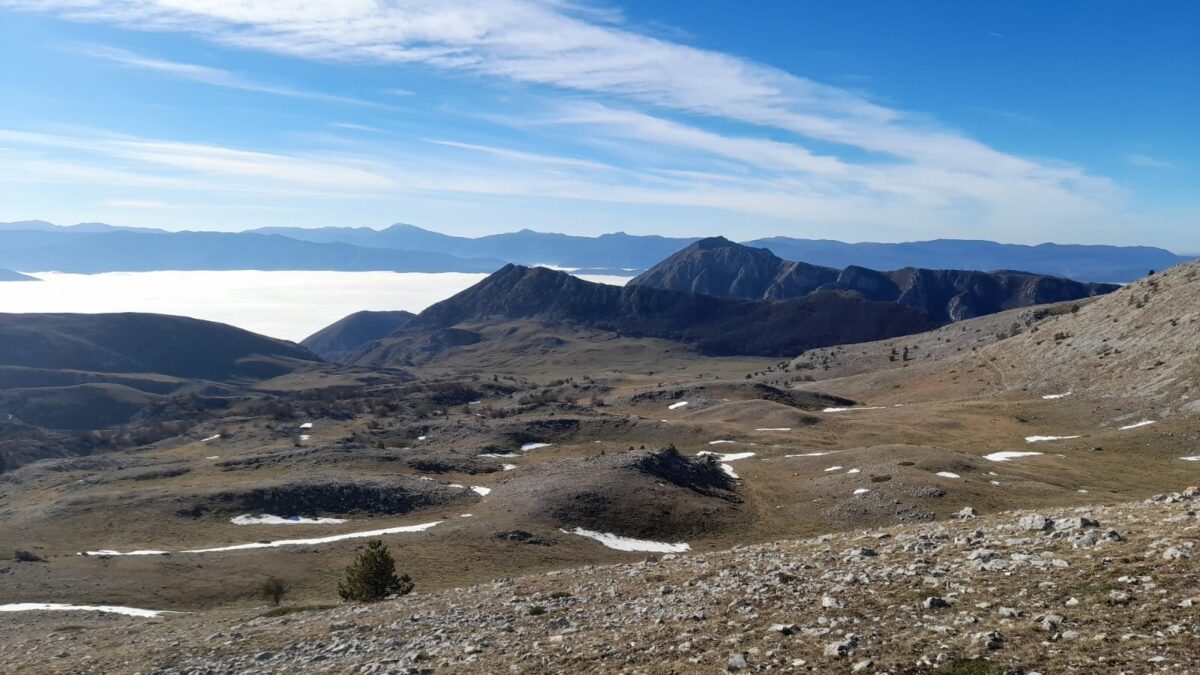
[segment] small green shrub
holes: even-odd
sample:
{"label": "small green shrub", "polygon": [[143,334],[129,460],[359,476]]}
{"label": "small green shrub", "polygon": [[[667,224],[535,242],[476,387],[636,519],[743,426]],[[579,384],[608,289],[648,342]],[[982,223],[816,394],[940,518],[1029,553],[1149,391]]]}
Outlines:
{"label": "small green shrub", "polygon": [[390,552],[380,540],[369,540],[366,548],[352,564],[347,568],[345,580],[338,585],[339,595],[346,600],[362,602],[378,601],[392,595],[405,595],[413,591],[414,585],[409,575],[397,576],[395,569],[395,562]]}

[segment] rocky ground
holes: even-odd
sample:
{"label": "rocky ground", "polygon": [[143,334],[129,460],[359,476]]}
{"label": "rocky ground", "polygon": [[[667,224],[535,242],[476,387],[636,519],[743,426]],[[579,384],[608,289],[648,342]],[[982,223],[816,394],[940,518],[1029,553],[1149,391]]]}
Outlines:
{"label": "rocky ground", "polygon": [[719,553],[652,556],[632,564],[587,567],[402,598],[373,605],[348,605],[264,617],[265,609],[174,615],[158,620],[30,612],[0,624],[0,661],[9,672],[283,673],[288,672],[689,672],[756,671],[896,673],[1117,673],[1200,671],[1200,556],[1200,490],[1191,488],[1137,502],[1105,506],[977,515],[969,507],[953,520],[737,548]]}

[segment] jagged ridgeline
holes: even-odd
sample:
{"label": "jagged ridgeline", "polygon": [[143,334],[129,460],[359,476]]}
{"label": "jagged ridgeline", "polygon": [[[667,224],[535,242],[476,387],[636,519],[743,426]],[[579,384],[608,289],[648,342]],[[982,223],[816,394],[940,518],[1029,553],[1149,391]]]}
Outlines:
{"label": "jagged ridgeline", "polygon": [[938,322],[958,321],[1016,308],[1103,295],[1119,289],[1115,284],[1083,283],[1063,278],[1016,271],[983,272],[958,270],[907,268],[885,272],[854,266],[838,269],[781,259],[769,250],[741,245],[720,237],[701,240],[676,253],[631,281],[631,285],[736,298],[775,300],[793,299],[828,291],[854,292],[871,301],[892,302],[921,310]]}
{"label": "jagged ridgeline", "polygon": [[[563,272],[543,268],[508,265],[474,286],[425,310],[392,337],[363,346],[349,361],[358,365],[382,366],[408,363],[413,350],[443,349],[436,343],[448,330],[476,334],[471,327],[516,321],[534,321],[583,327],[638,338],[658,338],[682,342],[707,355],[790,356],[811,347],[871,340],[922,331],[937,326],[937,322],[921,310],[894,303],[874,302],[852,292],[823,293],[777,302],[728,298],[632,285],[624,287],[589,282]],[[451,347],[480,341],[461,336],[445,345]]]}

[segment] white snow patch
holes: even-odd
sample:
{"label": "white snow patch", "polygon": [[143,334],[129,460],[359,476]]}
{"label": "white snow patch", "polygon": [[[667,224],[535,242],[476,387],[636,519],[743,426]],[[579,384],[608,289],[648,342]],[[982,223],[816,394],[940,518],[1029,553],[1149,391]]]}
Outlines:
{"label": "white snow patch", "polygon": [[722,470],[731,478],[740,480],[740,476],[736,472],[733,467],[729,464],[721,464]]}
{"label": "white snow patch", "polygon": [[1070,440],[1080,438],[1079,434],[1070,436],[1029,436],[1024,439],[1028,443],[1035,443],[1065,440]]}
{"label": "white snow patch", "polygon": [[463,514],[459,517],[464,518],[469,518],[474,516],[474,514],[468,513],[467,514]]}
{"label": "white snow patch", "polygon": [[1129,430],[1143,427],[1151,425],[1156,424],[1156,421],[1150,420],[1145,420],[1132,424],[1120,427],[1120,430]]}
{"label": "white snow patch", "polygon": [[874,410],[885,409],[884,407],[878,406],[871,407],[832,407],[826,408],[821,412],[828,413],[834,413],[852,411],[857,411]]}
{"label": "white snow patch", "polygon": [[207,456],[206,459],[211,460],[215,460],[220,458],[220,456]]}
{"label": "white snow patch", "polygon": [[267,514],[256,516],[246,514],[231,518],[230,522],[236,525],[280,525],[303,524],[340,524],[348,521],[344,519],[322,517],[314,518],[308,518],[297,516],[283,517]]}
{"label": "white snow patch", "polygon": [[126,552],[121,552],[113,550],[101,549],[103,550],[89,551],[82,554],[89,556],[135,556],[158,555],[168,555],[170,551],[162,550],[137,550]]}
{"label": "white snow patch", "polygon": [[[393,534],[417,532],[426,530],[444,522],[439,520],[434,522],[374,530],[347,533],[317,538],[269,541],[210,548],[182,550],[178,553],[194,554],[222,552],[291,546],[307,546],[318,545],[353,539],[370,538]],[[167,555],[169,551],[143,551],[121,552],[109,550],[87,552],[79,555],[98,556],[161,555]]]}
{"label": "white snow patch", "polygon": [[298,438],[302,441],[307,441],[310,439],[310,435],[305,434],[301,434]]}
{"label": "white snow patch", "polygon": [[789,432],[793,429],[789,427],[778,427],[776,428],[757,428],[756,431],[763,432]]}
{"label": "white snow patch", "polygon": [[990,484],[997,486],[1001,485],[1002,484],[998,481],[992,480],[991,479]]}
{"label": "white snow patch", "polygon": [[708,451],[702,451],[697,453],[697,456],[712,456],[717,457],[719,462],[731,462],[749,458],[755,456],[755,452],[731,453],[725,454]]}
{"label": "white snow patch", "polygon": [[1182,457],[1181,459],[1185,461],[1200,462],[1200,455],[1198,455],[1194,456]]}
{"label": "white snow patch", "polygon": [[1087,494],[1088,492],[1088,490],[1084,489],[1078,489],[1077,492],[1083,494]]}
{"label": "white snow patch", "polygon": [[311,422],[305,422],[298,427],[301,429],[312,429],[313,427],[313,423]]}
{"label": "white snow patch", "polygon": [[623,551],[642,552],[681,553],[692,550],[688,543],[663,543],[620,536],[615,534],[598,532],[577,527],[573,530],[559,530],[565,533],[574,534],[593,539],[609,548]]}
{"label": "white snow patch", "polygon": [[423,436],[418,436],[417,439],[418,441],[422,441],[426,440],[427,436],[421,435]]}
{"label": "white snow patch", "polygon": [[857,496],[858,495],[866,494],[866,493],[870,492],[870,490],[865,488],[858,488],[853,491],[853,495]]}
{"label": "white snow patch", "polygon": [[57,603],[15,603],[0,605],[0,612],[43,611],[89,611],[122,615],[143,618],[156,618],[166,613],[180,613],[163,610],[152,610],[121,606],[95,605],[76,605]]}
{"label": "white snow patch", "polygon": [[668,409],[675,410],[689,405],[689,402],[685,401],[681,401],[668,406]]}
{"label": "white snow patch", "polygon": [[206,443],[217,440],[221,438],[221,434],[216,434],[209,437],[204,438],[199,442]]}
{"label": "white snow patch", "polygon": [[523,444],[520,449],[524,452],[552,446],[554,444],[550,443],[535,442]]}
{"label": "white snow patch", "polygon": [[736,442],[732,440],[715,440],[709,442],[709,445],[729,444],[733,444]]}
{"label": "white snow patch", "polygon": [[481,496],[485,496],[489,494],[492,490],[490,488],[479,486],[472,486],[470,489],[475,492]]}
{"label": "white snow patch", "polygon": [[946,471],[941,471],[934,474],[941,477],[957,479],[962,477],[960,475],[952,472]]}
{"label": "white snow patch", "polygon": [[514,458],[519,456],[515,453],[486,453],[478,455],[478,457],[493,458]]}
{"label": "white snow patch", "polygon": [[847,474],[857,474],[861,472],[861,469],[860,469],[854,468],[856,469],[851,469],[847,471]]}
{"label": "white snow patch", "polygon": [[1055,400],[1071,396],[1074,392],[1067,392],[1060,394],[1052,394],[1041,396],[1045,400]]}
{"label": "white snow patch", "polygon": [[985,455],[984,458],[990,461],[997,462],[1006,462],[1015,459],[1024,457],[1041,455],[1042,453],[1036,452],[1002,451]]}
{"label": "white snow patch", "polygon": [[813,457],[824,456],[832,454],[832,452],[814,452],[810,453],[796,454],[791,454],[785,455],[785,458],[808,457]]}
{"label": "white snow patch", "polygon": [[518,468],[517,465],[513,464],[503,464],[501,468],[505,471],[509,471],[514,470]]}
{"label": "white snow patch", "polygon": [[465,489],[465,486],[461,484],[448,484],[447,486],[452,488]]}
{"label": "white snow patch", "polygon": [[832,466],[824,470],[826,472],[831,472],[840,470],[844,467],[840,466]]}

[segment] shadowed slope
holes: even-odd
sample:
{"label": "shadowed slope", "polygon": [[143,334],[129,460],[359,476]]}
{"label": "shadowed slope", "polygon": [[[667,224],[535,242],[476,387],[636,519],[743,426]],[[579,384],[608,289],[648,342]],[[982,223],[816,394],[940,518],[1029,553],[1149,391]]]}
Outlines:
{"label": "shadowed slope", "polygon": [[398,341],[417,340],[428,344],[426,336],[465,324],[485,324],[518,320],[533,320],[576,325],[632,337],[664,338],[686,343],[707,354],[778,356],[793,354],[810,347],[863,341],[923,331],[936,324],[921,311],[889,303],[872,303],[855,294],[823,293],[783,302],[748,301],[634,286],[620,287],[588,282],[562,272],[509,265],[472,287],[425,310],[395,336],[366,346],[350,360],[359,365],[391,365],[392,357],[384,356]]}
{"label": "shadowed slope", "polygon": [[301,345],[327,360],[338,361],[346,359],[356,350],[369,342],[384,338],[407,325],[415,315],[406,311],[361,311],[350,315],[324,328],[301,341]]}

